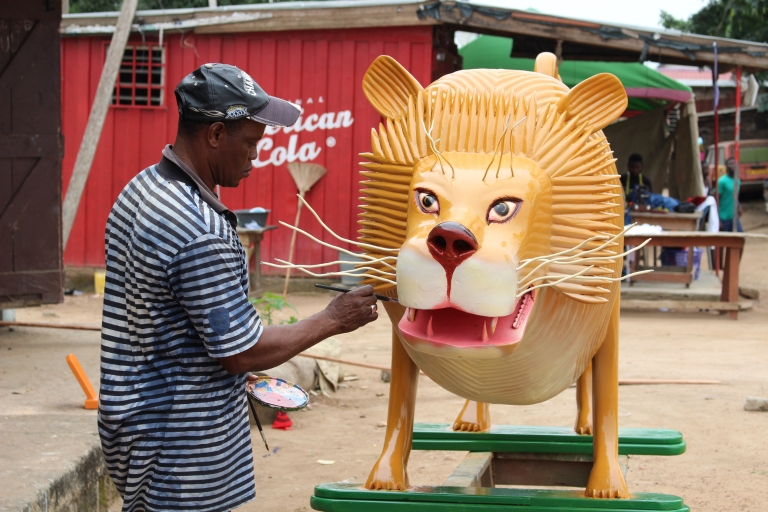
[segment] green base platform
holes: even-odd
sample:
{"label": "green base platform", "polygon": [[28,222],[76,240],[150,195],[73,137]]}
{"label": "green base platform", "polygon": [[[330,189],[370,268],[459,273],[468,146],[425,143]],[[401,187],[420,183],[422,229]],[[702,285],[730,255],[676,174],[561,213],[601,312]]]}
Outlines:
{"label": "green base platform", "polygon": [[451,487],[419,487],[404,492],[376,491],[366,490],[355,484],[325,484],[315,487],[315,494],[311,499],[311,505],[314,510],[329,512],[488,512],[514,509],[529,512],[550,512],[567,510],[581,512],[611,512],[662,511],[685,512],[690,511],[681,498],[669,495],[649,493],[639,493],[627,499],[593,499],[584,497],[580,491],[515,489],[501,488]]}
{"label": "green base platform", "polygon": [[[663,511],[686,512],[690,510],[678,496],[650,493],[637,493],[626,499],[602,499],[586,498],[583,494],[592,467],[593,437],[578,435],[568,427],[495,426],[488,432],[454,432],[448,424],[422,424],[414,425],[413,449],[466,451],[470,452],[448,478],[443,486],[414,488],[404,492],[386,491],[370,491],[357,484],[325,484],[317,486],[310,503],[314,510],[333,512],[488,512],[514,509],[529,512],[573,511],[578,512],[604,512]],[[672,430],[624,428],[619,431],[619,463],[625,474],[629,455],[678,455],[684,453],[686,446],[681,433]],[[494,485],[574,487],[578,490],[498,488]]]}
{"label": "green base platform", "polygon": [[[501,425],[492,426],[489,432],[454,432],[448,424],[416,423],[414,427],[412,448],[416,450],[434,450],[512,453],[581,454],[592,454],[592,436],[580,435],[574,432],[572,428],[564,427],[517,426]],[[639,455],[670,456],[684,453],[686,446],[681,433],[673,430],[658,429],[619,428],[619,454],[624,455]]]}

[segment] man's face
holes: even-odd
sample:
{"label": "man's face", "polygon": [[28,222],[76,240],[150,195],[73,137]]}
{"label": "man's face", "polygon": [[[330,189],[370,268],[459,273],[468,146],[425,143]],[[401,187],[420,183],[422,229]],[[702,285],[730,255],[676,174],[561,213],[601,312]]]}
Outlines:
{"label": "man's face", "polygon": [[636,176],[642,173],[643,164],[639,162],[629,162],[628,165],[628,170],[631,175]]}
{"label": "man's face", "polygon": [[232,131],[223,126],[218,137],[218,147],[215,153],[214,178],[217,184],[224,187],[237,187],[241,180],[248,177],[252,169],[252,160],[257,159],[257,144],[264,134],[266,125],[255,121],[246,120],[241,123],[239,129]]}

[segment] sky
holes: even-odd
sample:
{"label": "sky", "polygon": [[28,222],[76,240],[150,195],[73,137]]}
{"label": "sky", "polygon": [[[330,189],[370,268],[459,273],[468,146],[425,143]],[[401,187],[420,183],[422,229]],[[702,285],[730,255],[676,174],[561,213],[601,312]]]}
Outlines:
{"label": "sky", "polygon": [[644,27],[660,27],[659,16],[661,9],[665,10],[677,18],[687,18],[707,4],[707,0],[472,0],[472,3],[525,10],[531,7],[543,13],[584,19]]}

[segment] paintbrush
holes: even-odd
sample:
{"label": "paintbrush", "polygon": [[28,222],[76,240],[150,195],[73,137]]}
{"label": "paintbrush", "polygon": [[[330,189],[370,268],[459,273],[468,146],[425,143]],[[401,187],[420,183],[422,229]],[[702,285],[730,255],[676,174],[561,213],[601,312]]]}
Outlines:
{"label": "paintbrush", "polygon": [[[342,293],[346,293],[352,290],[352,289],[343,288],[339,287],[331,286],[320,284],[314,284],[318,288],[325,289],[333,291],[341,292]],[[377,294],[373,294],[378,300],[386,302],[393,302],[397,303],[398,299]]]}

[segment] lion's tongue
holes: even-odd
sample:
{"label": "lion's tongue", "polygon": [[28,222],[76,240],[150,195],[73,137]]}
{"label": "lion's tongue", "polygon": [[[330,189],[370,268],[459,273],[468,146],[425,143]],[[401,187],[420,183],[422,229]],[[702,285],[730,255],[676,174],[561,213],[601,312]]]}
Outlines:
{"label": "lion's tongue", "polygon": [[529,294],[525,294],[518,302],[513,313],[504,317],[493,318],[476,315],[451,308],[447,308],[432,310],[415,310],[408,308],[399,325],[401,332],[409,338],[428,341],[438,344],[445,344],[456,346],[499,345],[514,343],[520,340],[533,304],[533,297]]}

